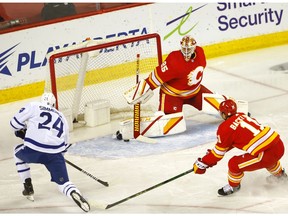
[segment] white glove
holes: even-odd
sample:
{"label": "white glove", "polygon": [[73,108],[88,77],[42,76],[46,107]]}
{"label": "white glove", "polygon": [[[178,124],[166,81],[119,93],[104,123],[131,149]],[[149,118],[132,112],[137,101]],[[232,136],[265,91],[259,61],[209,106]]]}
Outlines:
{"label": "white glove", "polygon": [[142,80],[139,82],[134,86],[130,89],[125,92],[124,93],[123,95],[125,99],[126,99],[128,104],[133,105],[137,104],[138,103],[144,104],[145,103],[152,97],[154,93],[153,92],[150,88],[150,87],[145,80]]}

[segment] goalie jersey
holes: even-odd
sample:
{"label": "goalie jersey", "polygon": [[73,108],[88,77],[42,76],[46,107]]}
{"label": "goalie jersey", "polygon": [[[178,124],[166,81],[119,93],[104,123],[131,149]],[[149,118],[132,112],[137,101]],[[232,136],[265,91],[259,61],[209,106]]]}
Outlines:
{"label": "goalie jersey", "polygon": [[66,148],[68,141],[69,130],[68,123],[63,114],[53,107],[44,104],[39,102],[31,102],[19,110],[19,112],[11,119],[10,124],[15,131],[19,130],[23,128],[27,128],[26,134],[24,140],[24,145],[32,149],[40,152],[51,153],[58,153],[63,152]]}
{"label": "goalie jersey", "polygon": [[169,54],[164,62],[153,71],[146,80],[146,81],[150,86],[152,90],[160,86],[161,90],[165,93],[172,96],[184,98],[190,98],[194,96],[200,90],[200,86],[203,76],[203,72],[206,65],[206,58],[204,52],[202,48],[197,45],[195,51],[193,54],[190,61],[186,62],[180,50],[174,51]]}

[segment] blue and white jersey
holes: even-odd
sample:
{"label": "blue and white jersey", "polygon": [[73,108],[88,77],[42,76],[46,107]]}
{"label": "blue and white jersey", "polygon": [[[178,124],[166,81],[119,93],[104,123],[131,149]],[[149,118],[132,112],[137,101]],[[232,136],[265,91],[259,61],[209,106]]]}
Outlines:
{"label": "blue and white jersey", "polygon": [[58,153],[64,151],[68,143],[69,130],[69,126],[67,121],[64,115],[55,108],[45,104],[38,102],[29,103],[19,110],[19,112],[11,119],[10,124],[15,131],[19,130],[23,128],[27,128],[27,129],[24,141],[24,145],[34,150],[47,153]]}

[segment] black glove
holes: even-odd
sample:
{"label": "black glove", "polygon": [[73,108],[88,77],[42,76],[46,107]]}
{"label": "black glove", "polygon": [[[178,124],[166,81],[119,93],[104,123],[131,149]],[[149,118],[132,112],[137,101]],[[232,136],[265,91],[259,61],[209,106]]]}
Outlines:
{"label": "black glove", "polygon": [[23,139],[25,138],[26,132],[27,129],[20,129],[22,130],[15,131],[15,136],[20,138]]}

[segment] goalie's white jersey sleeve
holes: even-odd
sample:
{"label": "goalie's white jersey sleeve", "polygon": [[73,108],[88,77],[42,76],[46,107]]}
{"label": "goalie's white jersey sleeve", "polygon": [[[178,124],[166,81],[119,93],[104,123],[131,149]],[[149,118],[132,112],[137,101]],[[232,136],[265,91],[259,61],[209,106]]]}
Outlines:
{"label": "goalie's white jersey sleeve", "polygon": [[56,109],[47,105],[43,104],[39,102],[31,102],[19,110],[19,112],[11,119],[10,124],[15,131],[23,128],[27,128],[27,129],[24,141],[24,145],[28,147],[37,151],[49,153],[57,153],[61,152],[65,150],[68,143],[69,129],[68,123],[63,114]]}

